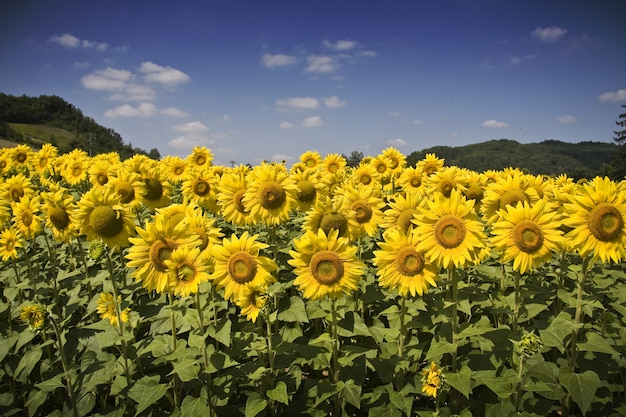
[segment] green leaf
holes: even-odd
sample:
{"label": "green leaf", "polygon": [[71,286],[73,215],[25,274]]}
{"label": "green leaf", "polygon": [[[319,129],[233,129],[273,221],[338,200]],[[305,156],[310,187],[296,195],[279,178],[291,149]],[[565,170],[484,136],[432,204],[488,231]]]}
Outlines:
{"label": "green leaf", "polygon": [[309,321],[305,305],[301,297],[295,296],[291,296],[289,299],[289,308],[283,311],[280,311],[277,316],[278,319],[285,322],[289,322],[308,323]]}
{"label": "green leaf", "polygon": [[438,334],[432,341],[426,357],[426,361],[430,362],[432,360],[438,361],[444,354],[453,352],[455,346],[445,338],[441,337]]}
{"label": "green leaf", "polygon": [[264,410],[267,406],[267,401],[263,398],[256,392],[252,392],[248,397],[246,402],[245,411],[245,417],[255,417]]}
{"label": "green leaf", "polygon": [[19,335],[15,334],[9,337],[2,339],[2,343],[0,343],[0,362],[2,362],[3,361],[5,357],[15,344],[18,339]]}
{"label": "green leaf", "polygon": [[558,369],[556,364],[552,362],[541,362],[529,369],[527,373],[529,379],[526,383],[524,387],[527,391],[535,392],[548,399],[555,401],[564,398],[566,394],[558,379]]}
{"label": "green leaf", "polygon": [[50,392],[60,387],[64,387],[64,385],[62,381],[62,374],[58,374],[53,377],[49,379],[36,384],[34,385],[42,391],[46,392]]}
{"label": "green leaf", "polygon": [[146,376],[136,381],[134,385],[129,389],[128,393],[129,397],[138,403],[137,410],[135,415],[139,414],[162,398],[168,390],[168,385],[159,383],[160,378],[159,374],[154,376]]}
{"label": "green leaf", "polygon": [[15,376],[19,377],[20,373],[25,371],[28,376],[38,362],[42,355],[41,349],[33,349],[27,351],[22,358],[19,363],[15,371]]}
{"label": "green leaf", "polygon": [[414,395],[408,395],[404,392],[400,392],[390,389],[389,396],[390,401],[394,405],[400,410],[404,412],[407,416],[411,416],[411,411],[414,398]]}
{"label": "green leaf", "polygon": [[560,313],[550,324],[545,330],[540,330],[540,334],[545,347],[556,347],[559,351],[564,352],[564,341],[565,337],[570,336],[575,328],[580,328],[583,324],[574,325],[570,316],[566,313]]}
{"label": "green leaf", "polygon": [[231,347],[231,327],[232,321],[224,319],[219,323],[217,327],[211,326],[208,330],[208,335],[219,342],[226,346]]}
{"label": "green leaf", "polygon": [[456,373],[450,373],[446,372],[445,375],[446,381],[454,388],[462,394],[468,399],[471,392],[471,370],[468,366],[464,366]]}
{"label": "green leaf", "polygon": [[86,416],[91,412],[94,407],[96,403],[96,395],[92,392],[87,392],[77,401],[77,407],[78,415],[82,416]]}
{"label": "green leaf", "polygon": [[317,408],[321,404],[328,399],[332,397],[340,392],[340,387],[335,384],[331,383],[328,379],[322,379],[316,386],[317,390],[317,394],[315,398],[315,402],[314,407]]}
{"label": "green leaf", "polygon": [[361,398],[362,386],[358,385],[357,386],[353,380],[347,380],[344,385],[341,392],[344,399],[350,404],[359,409],[361,404]]}
{"label": "green leaf", "polygon": [[565,366],[560,368],[558,373],[559,379],[562,384],[566,388],[568,392],[579,407],[584,416],[585,415],[590,406],[596,391],[600,385],[600,378],[595,372],[587,370],[581,374],[574,373],[570,367]]}
{"label": "green leaf", "polygon": [[183,417],[193,417],[207,415],[209,410],[208,402],[206,396],[205,391],[202,391],[203,395],[200,397],[195,397],[191,395],[187,395],[183,400],[181,404],[181,412]]}
{"label": "green leaf", "polygon": [[29,394],[25,404],[28,410],[30,416],[35,415],[38,409],[47,399],[48,393],[42,391],[36,390],[32,390]]}
{"label": "green leaf", "polygon": [[619,352],[614,349],[608,342],[607,340],[598,334],[593,332],[588,332],[586,335],[586,342],[581,343],[577,344],[580,351],[587,351],[605,353],[612,355],[619,356]]}
{"label": "green leaf", "polygon": [[267,389],[266,394],[269,398],[281,403],[288,405],[289,401],[287,390],[287,386],[284,381],[279,381],[274,389],[268,390]]}
{"label": "green leaf", "polygon": [[182,382],[188,382],[198,378],[200,367],[200,362],[195,358],[187,357],[179,362],[175,362],[173,369],[169,374],[170,375],[177,374]]}

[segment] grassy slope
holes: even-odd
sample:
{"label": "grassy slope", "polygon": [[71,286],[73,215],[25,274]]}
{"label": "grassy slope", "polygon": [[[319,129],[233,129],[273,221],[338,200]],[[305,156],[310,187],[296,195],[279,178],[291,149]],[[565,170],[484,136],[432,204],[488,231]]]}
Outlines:
{"label": "grassy slope", "polygon": [[45,143],[48,142],[52,143],[59,147],[67,146],[75,137],[74,134],[66,130],[45,125],[14,123],[9,123],[9,126],[16,131],[22,134],[27,138],[31,138],[35,142]]}

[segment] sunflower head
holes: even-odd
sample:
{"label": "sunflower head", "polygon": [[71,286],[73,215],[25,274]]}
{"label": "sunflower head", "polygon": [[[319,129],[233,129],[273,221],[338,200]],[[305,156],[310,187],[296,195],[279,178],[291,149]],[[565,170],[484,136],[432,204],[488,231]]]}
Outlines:
{"label": "sunflower head", "polygon": [[428,368],[422,371],[422,381],[423,385],[422,392],[431,397],[436,398],[438,391],[442,388],[445,378],[441,369],[433,361]]}
{"label": "sunflower head", "polygon": [[41,304],[35,304],[31,305],[22,307],[20,315],[20,319],[32,329],[38,329],[42,327],[45,323],[47,315],[46,308]]}

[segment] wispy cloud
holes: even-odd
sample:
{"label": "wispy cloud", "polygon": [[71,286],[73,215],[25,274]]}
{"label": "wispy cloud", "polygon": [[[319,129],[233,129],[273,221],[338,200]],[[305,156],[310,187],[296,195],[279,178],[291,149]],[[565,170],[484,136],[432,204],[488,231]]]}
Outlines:
{"label": "wispy cloud", "polygon": [[221,135],[213,134],[211,133],[209,128],[200,121],[194,121],[173,126],[173,130],[182,134],[170,140],[168,144],[170,147],[181,150],[186,150],[191,149],[195,146],[210,146],[216,143],[216,139]]}
{"label": "wispy cloud", "polygon": [[319,116],[312,116],[307,118],[306,118],[302,121],[301,126],[306,128],[322,126],[324,124],[323,119]]}
{"label": "wispy cloud", "polygon": [[133,106],[129,104],[125,104],[114,108],[109,109],[105,112],[105,116],[109,118],[134,118],[141,117],[139,118],[153,117],[158,115],[162,115],[172,117],[189,117],[188,113],[173,107],[169,107],[160,109],[152,103],[148,102],[142,102],[137,106]]}
{"label": "wispy cloud", "polygon": [[510,125],[508,123],[500,121],[494,119],[490,119],[483,122],[482,125],[483,127],[492,128],[502,128],[507,127]]}
{"label": "wispy cloud", "polygon": [[564,36],[567,32],[567,30],[557,26],[551,26],[547,27],[538,27],[531,32],[531,36],[532,36],[542,42],[553,42],[559,39]]}
{"label": "wispy cloud", "polygon": [[333,108],[339,108],[347,106],[347,102],[345,100],[341,100],[337,95],[335,95],[321,99],[326,107]]}
{"label": "wispy cloud", "polygon": [[315,98],[309,97],[290,97],[277,100],[275,103],[278,108],[282,110],[304,110],[317,109],[319,106],[319,100]]}
{"label": "wispy cloud", "polygon": [[408,144],[404,139],[400,138],[397,138],[389,140],[386,143],[392,146],[401,147],[408,145]]}
{"label": "wispy cloud", "polygon": [[272,68],[292,65],[298,62],[297,57],[291,55],[279,54],[264,54],[262,57],[262,64],[268,68]]}
{"label": "wispy cloud", "polygon": [[337,58],[332,56],[320,55],[311,55],[307,57],[307,66],[305,69],[306,72],[315,73],[331,73],[337,71],[340,67],[340,65]]}
{"label": "wispy cloud", "polygon": [[49,38],[49,42],[58,44],[58,45],[69,48],[78,48],[93,49],[103,51],[109,48],[108,44],[104,42],[98,42],[87,40],[82,40],[77,37],[73,35],[68,33],[63,33],[65,34],[52,36]]}
{"label": "wispy cloud", "polygon": [[334,43],[329,41],[325,39],[323,42],[324,46],[339,51],[345,51],[350,50],[356,48],[359,44],[358,42],[349,40],[340,40]]}
{"label": "wispy cloud", "polygon": [[598,96],[598,100],[601,102],[612,102],[616,103],[622,101],[626,101],[626,89],[621,89],[614,92],[606,92]]}
{"label": "wispy cloud", "polygon": [[183,72],[169,66],[165,67],[151,62],[143,62],[138,71],[144,74],[144,80],[149,83],[157,83],[167,87],[174,87],[187,82],[191,79],[189,76]]}
{"label": "wispy cloud", "polygon": [[563,115],[555,118],[555,119],[558,123],[565,124],[570,124],[577,123],[577,119],[573,116],[569,115]]}
{"label": "wispy cloud", "polygon": [[176,125],[172,128],[176,131],[186,133],[195,133],[208,132],[209,128],[201,122],[197,121],[193,121],[188,123]]}
{"label": "wispy cloud", "polygon": [[128,82],[132,81],[135,77],[130,71],[108,67],[104,69],[95,71],[94,72],[83,77],[81,81],[84,87],[90,89],[102,91],[118,91],[126,87]]}
{"label": "wispy cloud", "polygon": [[296,127],[290,122],[284,121],[279,124],[279,128],[284,129],[290,129]]}

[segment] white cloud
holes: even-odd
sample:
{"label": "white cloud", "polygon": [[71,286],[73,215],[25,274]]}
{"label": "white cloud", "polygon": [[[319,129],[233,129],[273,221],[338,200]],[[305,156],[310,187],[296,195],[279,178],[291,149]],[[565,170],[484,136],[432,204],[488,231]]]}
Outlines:
{"label": "white cloud", "polygon": [[423,124],[423,120],[419,119],[414,119],[409,121],[409,124],[414,125],[421,125]]}
{"label": "white cloud", "polygon": [[401,114],[398,112],[389,112],[388,115],[389,117],[394,118],[401,118]]}
{"label": "white cloud", "polygon": [[538,27],[532,31],[531,35],[537,39],[542,42],[553,42],[557,40],[566,34],[567,30],[560,27],[554,26],[548,27]]}
{"label": "white cloud", "polygon": [[208,132],[209,128],[202,123],[198,121],[191,122],[174,126],[173,129],[180,132],[189,133],[193,133]]}
{"label": "white cloud", "polygon": [[59,36],[55,35],[49,38],[50,42],[58,44],[62,46],[70,48],[74,48],[83,47],[83,48],[100,50],[102,51],[108,49],[108,44],[104,42],[98,42],[86,40],[82,40],[71,34],[66,33]]}
{"label": "white cloud", "polygon": [[558,123],[565,124],[572,124],[577,122],[577,120],[574,116],[568,115],[563,115],[555,118],[555,119]]}
{"label": "white cloud", "polygon": [[306,118],[302,121],[301,126],[306,128],[322,126],[323,125],[323,121],[321,117],[319,116],[313,116]]}
{"label": "white cloud", "polygon": [[298,110],[307,109],[317,109],[319,106],[319,102],[316,98],[308,97],[290,97],[276,100],[275,104],[280,108],[287,109],[294,109]]}
{"label": "white cloud", "polygon": [[196,146],[212,146],[216,141],[207,135],[190,134],[188,135],[183,135],[170,140],[168,144],[170,147],[181,150],[189,150]]}
{"label": "white cloud", "polygon": [[620,89],[620,90],[613,92],[606,92],[597,97],[600,102],[615,102],[615,103],[626,100],[626,89]]}
{"label": "white cloud", "polygon": [[139,72],[145,74],[143,79],[147,82],[154,82],[169,87],[174,87],[180,84],[184,84],[190,80],[189,76],[183,72],[169,66],[165,67],[148,61],[149,62],[144,62],[140,65]]}
{"label": "white cloud", "polygon": [[312,55],[307,57],[307,62],[308,64],[305,70],[306,72],[319,73],[330,73],[335,71],[339,68],[339,64],[336,58],[329,56],[316,55]]}
{"label": "white cloud", "polygon": [[141,103],[136,107],[126,104],[110,109],[105,112],[105,116],[110,118],[127,117],[152,117],[158,113],[158,109],[151,103],[145,102]]}
{"label": "white cloud", "polygon": [[265,67],[271,68],[291,65],[296,63],[298,61],[296,57],[288,55],[280,54],[264,54],[262,58],[262,62]]}
{"label": "white cloud", "polygon": [[296,127],[291,123],[289,122],[284,121],[286,122],[280,122],[279,127],[282,129],[288,129]]}
{"label": "white cloud", "polygon": [[321,99],[323,101],[325,106],[331,108],[338,108],[347,106],[347,102],[344,100],[339,99],[338,95],[335,95]]}
{"label": "white cloud", "polygon": [[157,94],[155,90],[149,86],[142,84],[138,84],[132,83],[124,86],[121,92],[113,94],[108,97],[110,100],[125,101],[147,101],[154,100]]}
{"label": "white cloud", "polygon": [[510,125],[508,123],[495,120],[496,119],[491,119],[482,123],[483,128],[484,127],[493,128],[502,128],[507,127]]}
{"label": "white cloud", "polygon": [[388,140],[387,143],[388,144],[392,146],[402,147],[407,145],[408,144],[404,139],[400,138],[395,138],[397,139]]}
{"label": "white cloud", "polygon": [[123,89],[128,81],[132,80],[134,76],[130,71],[111,68],[112,67],[108,67],[102,70],[98,70],[90,74],[84,76],[81,80],[82,83],[85,88],[102,91],[119,91]]}
{"label": "white cloud", "polygon": [[340,51],[344,51],[356,48],[358,46],[358,42],[347,40],[340,40],[334,43],[331,42],[327,40],[324,40],[324,45],[329,48]]}
{"label": "white cloud", "polygon": [[169,107],[162,109],[158,112],[161,114],[172,117],[189,117],[189,113],[174,107]]}

